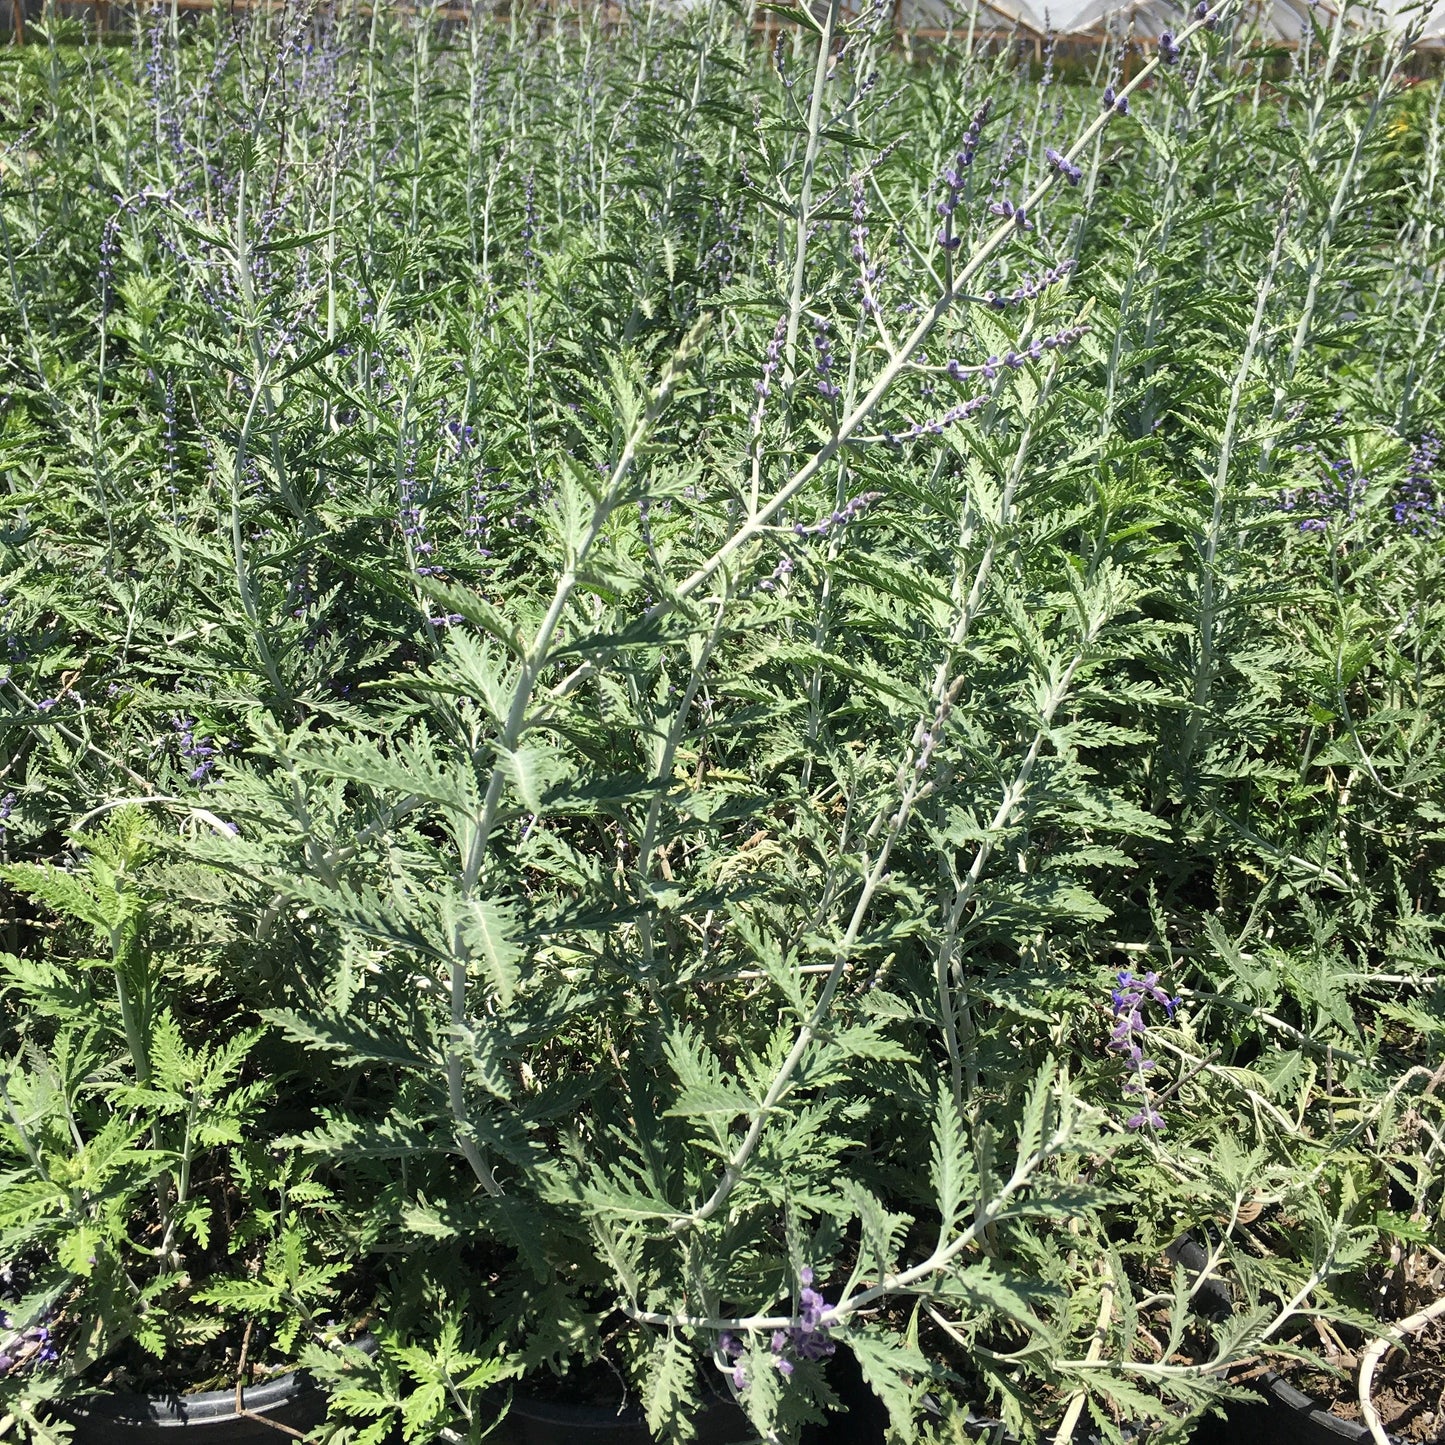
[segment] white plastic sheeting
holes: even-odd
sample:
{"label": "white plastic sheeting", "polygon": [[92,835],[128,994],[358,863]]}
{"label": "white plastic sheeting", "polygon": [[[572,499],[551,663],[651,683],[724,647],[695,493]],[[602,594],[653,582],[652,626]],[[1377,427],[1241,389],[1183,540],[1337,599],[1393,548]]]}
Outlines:
{"label": "white plastic sheeting", "polygon": [[971,24],[975,30],[993,31],[1017,28],[1033,34],[1041,34],[1045,29],[1044,14],[1027,0],[973,0],[904,0],[898,14],[899,24],[911,30],[967,32]]}
{"label": "white plastic sheeting", "polygon": [[[1164,30],[1178,31],[1189,21],[1192,7],[1170,0],[1082,0],[1064,0],[1059,13],[1048,17],[1060,33],[1079,34],[1100,30],[1110,23],[1122,27],[1131,22],[1135,35],[1156,37]],[[1247,0],[1242,11],[1237,13],[1236,25],[1260,25],[1264,33],[1272,38],[1296,41],[1308,29],[1312,13],[1318,23],[1328,27],[1336,17],[1336,6],[1328,0],[1319,0],[1312,5],[1309,0]]]}
{"label": "white plastic sheeting", "polygon": [[[967,29],[971,18],[977,29],[1018,28],[1040,34],[1047,30],[1066,35],[1096,34],[1108,27],[1131,28],[1137,36],[1155,38],[1164,30],[1178,31],[1191,19],[1192,5],[1184,0],[977,0],[976,11],[973,0],[904,0],[897,18],[906,29]],[[1347,24],[1400,31],[1423,20],[1422,37],[1427,44],[1445,44],[1445,0],[1376,0],[1372,5],[1354,0],[1246,0],[1234,23],[1256,25],[1270,38],[1297,44],[1312,22],[1328,28],[1343,10]]]}
{"label": "white plastic sheeting", "polygon": [[1416,0],[1412,3],[1402,0],[1384,0],[1381,9],[1383,22],[1391,29],[1402,30],[1408,25],[1416,26],[1423,20],[1421,32],[1422,39],[1437,46],[1445,42],[1445,0],[1427,0],[1423,6]]}

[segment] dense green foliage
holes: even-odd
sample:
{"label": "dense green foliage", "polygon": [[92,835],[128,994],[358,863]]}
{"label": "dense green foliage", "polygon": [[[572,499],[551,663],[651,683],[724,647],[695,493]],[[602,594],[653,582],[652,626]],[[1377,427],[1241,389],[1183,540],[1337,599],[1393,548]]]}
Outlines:
{"label": "dense green foliage", "polygon": [[[497,1379],[605,1358],[633,1381],[658,1436],[685,1441],[704,1392],[735,1393],[764,1439],[787,1440],[830,1399],[829,1352],[854,1358],[902,1437],[956,1432],[972,1406],[1031,1438],[1081,1417],[1112,1440],[1122,1419],[1179,1425],[1225,1393],[1228,1368],[1267,1349],[1299,1350],[1301,1311],[1367,1324],[1388,1249],[1441,1248],[1441,890],[1445,880],[1445,551],[1431,437],[1442,416],[1440,85],[1402,80],[1400,49],[1340,26],[1281,56],[1211,15],[1182,28],[1177,64],[1116,41],[1078,84],[964,37],[907,60],[867,15],[788,27],[772,52],[718,2],[672,16],[650,5],[610,32],[536,17],[458,24],[298,9],[190,24],[158,11],[127,48],[48,42],[3,55],[0,638],[1,951],[0,1282],[9,1318],[0,1407],[41,1435],[54,1396],[205,1362],[221,1374],[304,1356],[337,1386],[336,1440],[485,1429]],[[1227,1322],[1164,1250],[1194,1229],[1237,1296]],[[373,1361],[329,1349],[367,1316],[383,1340]]]}

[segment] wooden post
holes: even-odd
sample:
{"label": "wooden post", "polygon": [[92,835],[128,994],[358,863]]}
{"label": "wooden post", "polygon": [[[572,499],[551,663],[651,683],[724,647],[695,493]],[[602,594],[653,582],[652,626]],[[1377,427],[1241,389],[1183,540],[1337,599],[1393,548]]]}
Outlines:
{"label": "wooden post", "polygon": [[12,14],[13,18],[12,43],[23,45],[25,40],[24,0],[12,0]]}

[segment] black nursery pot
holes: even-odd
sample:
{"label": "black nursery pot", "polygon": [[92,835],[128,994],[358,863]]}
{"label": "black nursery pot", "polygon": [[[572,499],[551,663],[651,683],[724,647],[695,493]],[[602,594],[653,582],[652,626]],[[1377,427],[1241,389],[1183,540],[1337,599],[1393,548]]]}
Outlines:
{"label": "black nursery pot", "polygon": [[[1199,1429],[1190,1445],[1372,1445],[1372,1435],[1363,1423],[1339,1418],[1320,1406],[1318,1401],[1294,1388],[1281,1375],[1269,1371],[1255,1382],[1262,1399],[1257,1403],[1232,1403],[1226,1407],[1226,1423],[1212,1417]],[[1195,1240],[1186,1239],[1179,1242],[1171,1254],[1188,1268],[1201,1269],[1208,1256]],[[1216,1313],[1227,1314],[1231,1308],[1227,1291],[1211,1281],[1204,1289],[1215,1291]],[[1391,1434],[1392,1445],[1405,1445]]]}
{"label": "black nursery pot", "polygon": [[[1247,1420],[1240,1420],[1241,1425],[1255,1425],[1260,1433],[1245,1435],[1246,1440],[1277,1441],[1281,1445],[1371,1445],[1372,1437],[1368,1428],[1361,1422],[1342,1419],[1321,1408],[1318,1401],[1294,1388],[1282,1376],[1268,1373],[1260,1381],[1266,1404],[1252,1408]],[[1396,1445],[1405,1445],[1391,1434],[1388,1438]]]}
{"label": "black nursery pot", "polygon": [[[597,1406],[547,1400],[518,1394],[514,1399],[498,1429],[488,1438],[500,1445],[654,1445],[641,1411],[632,1406],[619,1411]],[[742,1412],[730,1401],[718,1398],[708,1403],[697,1419],[696,1445],[735,1445],[755,1438]]]}
{"label": "black nursery pot", "polygon": [[326,1396],[320,1387],[299,1371],[242,1391],[243,1414],[237,1414],[235,1390],[164,1396],[120,1394],[92,1396],[66,1405],[63,1413],[74,1425],[73,1445],[144,1445],[148,1442],[194,1440],[210,1445],[274,1445],[285,1436],[277,1424],[303,1433],[322,1421],[326,1414]]}
{"label": "black nursery pot", "polygon": [[[73,1445],[148,1445],[149,1441],[173,1445],[194,1440],[199,1445],[272,1445],[288,1437],[277,1425],[303,1433],[326,1419],[327,1394],[305,1371],[295,1371],[243,1390],[238,1414],[235,1389],[170,1395],[98,1394],[65,1403],[61,1410],[74,1427]],[[370,1336],[357,1341],[357,1346],[371,1354],[377,1345]]]}
{"label": "black nursery pot", "polygon": [[[501,1445],[655,1445],[642,1413],[634,1405],[623,1410],[555,1401],[518,1392],[493,1437]],[[805,1426],[800,1445],[884,1445],[887,1423],[886,1411],[867,1386],[851,1354],[843,1349],[827,1364],[828,1379],[840,1401],[840,1409],[830,1414],[826,1424]],[[696,1445],[754,1445],[758,1438],[741,1408],[729,1398],[718,1395],[710,1398],[696,1417]]]}

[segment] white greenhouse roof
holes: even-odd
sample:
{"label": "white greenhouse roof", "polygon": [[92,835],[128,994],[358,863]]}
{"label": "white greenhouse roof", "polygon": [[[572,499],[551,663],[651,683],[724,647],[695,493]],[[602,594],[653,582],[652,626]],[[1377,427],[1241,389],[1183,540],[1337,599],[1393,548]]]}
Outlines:
{"label": "white greenhouse roof", "polygon": [[[1155,37],[1165,30],[1177,31],[1191,20],[1192,7],[1173,0],[1071,0],[1066,0],[1058,14],[1050,13],[1050,21],[1060,33],[1081,34],[1102,28],[1110,21],[1120,24],[1131,23],[1136,34]],[[1336,17],[1337,7],[1326,0],[1317,0],[1313,5],[1307,0],[1246,0],[1241,18],[1247,22],[1259,22],[1267,36],[1295,41],[1307,30],[1311,13],[1323,26],[1331,25]]]}
{"label": "white greenhouse roof", "polygon": [[[1179,31],[1192,17],[1192,0],[1030,0],[976,0],[935,0],[904,0],[896,13],[900,24],[909,29],[962,29],[972,22],[983,29],[1020,28],[1040,34],[1050,30],[1069,36],[1101,31],[1109,24],[1130,25],[1139,36],[1156,37],[1165,29]],[[1296,43],[1308,30],[1312,18],[1327,29],[1343,11],[1348,23],[1400,31],[1424,17],[1422,39],[1438,44],[1445,36],[1445,0],[1376,0],[1369,4],[1356,0],[1244,0],[1243,19],[1258,23],[1267,37]]]}
{"label": "white greenhouse roof", "polygon": [[1438,43],[1445,39],[1445,0],[1425,0],[1425,3],[1407,3],[1403,0],[1383,0],[1380,10],[1385,22],[1391,29],[1400,30],[1406,26],[1419,24],[1423,16],[1422,39]]}
{"label": "white greenhouse roof", "polygon": [[1012,29],[1016,26],[1030,32],[1043,33],[1045,26],[1043,14],[1035,9],[1029,0],[977,0],[977,6],[970,0],[904,0],[898,12],[898,23],[911,30],[966,30],[972,20],[974,27],[986,30]]}

